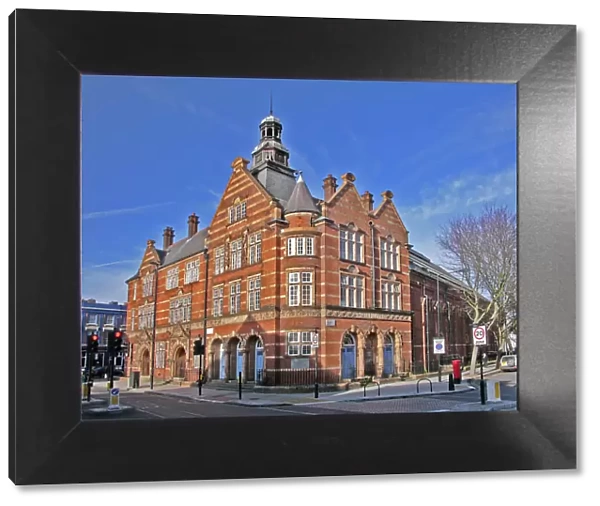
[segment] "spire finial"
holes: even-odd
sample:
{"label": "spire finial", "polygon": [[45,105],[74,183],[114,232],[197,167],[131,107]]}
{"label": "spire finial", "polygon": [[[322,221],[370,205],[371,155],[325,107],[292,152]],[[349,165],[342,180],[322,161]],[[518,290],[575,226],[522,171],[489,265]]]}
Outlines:
{"label": "spire finial", "polygon": [[273,115],[273,105],[272,90],[270,93],[270,115]]}

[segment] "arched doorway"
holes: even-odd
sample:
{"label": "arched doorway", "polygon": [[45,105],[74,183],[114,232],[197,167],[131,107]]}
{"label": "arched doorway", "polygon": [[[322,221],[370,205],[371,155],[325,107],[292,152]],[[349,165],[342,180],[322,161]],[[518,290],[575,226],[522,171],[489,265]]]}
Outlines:
{"label": "arched doorway", "polygon": [[371,334],[367,336],[365,341],[364,364],[364,372],[365,376],[376,376],[376,366],[377,344],[377,338],[375,334]]}
{"label": "arched doorway", "polygon": [[241,340],[236,337],[230,339],[228,348],[229,354],[229,370],[228,379],[233,380],[237,380],[240,372],[243,374],[243,349]]}
{"label": "arched doorway", "polygon": [[261,376],[264,369],[264,348],[263,344],[262,339],[259,338],[256,342],[254,355],[255,361],[255,373],[254,377],[256,382],[260,374]]}
{"label": "arched doorway", "polygon": [[179,347],[176,352],[175,356],[174,365],[173,377],[178,378],[185,378],[186,372],[186,355],[185,351],[183,347]]}
{"label": "arched doorway", "polygon": [[392,337],[387,333],[384,338],[384,345],[383,350],[384,360],[383,375],[392,375],[394,371],[394,350],[393,341]]}
{"label": "arched doorway", "polygon": [[356,345],[354,337],[350,333],[346,333],[342,339],[341,356],[341,379],[353,379],[356,375]]}
{"label": "arched doorway", "polygon": [[220,379],[225,379],[225,365],[226,361],[224,359],[224,347],[222,341],[219,339],[215,339],[211,345],[211,368],[210,375],[211,379],[215,380]]}
{"label": "arched doorway", "polygon": [[248,381],[253,381],[257,382],[261,379],[264,366],[264,351],[262,339],[257,336],[250,336],[247,341],[246,348],[248,352],[247,357],[247,365],[246,372]]}
{"label": "arched doorway", "polygon": [[144,350],[142,354],[141,367],[141,376],[149,376],[150,374],[150,354],[148,350],[146,350],[148,349]]}

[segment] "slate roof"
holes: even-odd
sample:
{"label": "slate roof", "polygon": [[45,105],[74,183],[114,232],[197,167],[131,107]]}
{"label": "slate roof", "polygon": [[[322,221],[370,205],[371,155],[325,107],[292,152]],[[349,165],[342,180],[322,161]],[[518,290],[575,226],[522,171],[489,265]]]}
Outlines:
{"label": "slate roof", "polygon": [[432,262],[429,258],[419,251],[412,249],[409,255],[410,270],[418,272],[429,277],[435,276],[436,277],[439,275],[440,280],[457,287],[458,288],[468,288],[462,281],[454,276],[442,267]]}
{"label": "slate roof", "polygon": [[175,243],[167,249],[161,264],[163,266],[169,265],[200,252],[205,249],[205,241],[208,231],[208,227],[199,231],[191,237],[187,237]]}
{"label": "slate roof", "polygon": [[[205,241],[208,231],[208,227],[197,232],[196,234],[189,238],[187,237],[175,243],[166,250],[157,249],[156,251],[159,257],[161,267],[169,265],[178,262],[178,261],[203,251],[205,247]],[[139,270],[124,282],[127,283],[139,277]]]}
{"label": "slate roof", "polygon": [[286,204],[285,205],[285,213],[300,212],[310,212],[319,213],[319,209],[315,204],[314,200],[310,193],[306,184],[303,179],[301,174],[300,174],[293,191]]}

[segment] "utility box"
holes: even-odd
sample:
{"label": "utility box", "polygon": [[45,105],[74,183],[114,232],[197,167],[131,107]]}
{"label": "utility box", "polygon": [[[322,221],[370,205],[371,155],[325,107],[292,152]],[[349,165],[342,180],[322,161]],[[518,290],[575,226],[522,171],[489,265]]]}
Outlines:
{"label": "utility box", "polygon": [[129,384],[130,388],[140,388],[140,371],[132,371],[130,376],[129,379]]}

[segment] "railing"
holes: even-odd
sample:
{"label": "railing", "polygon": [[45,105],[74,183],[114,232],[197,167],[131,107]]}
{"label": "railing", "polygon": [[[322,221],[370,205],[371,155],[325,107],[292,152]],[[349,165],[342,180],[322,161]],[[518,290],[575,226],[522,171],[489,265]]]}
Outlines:
{"label": "railing", "polygon": [[264,369],[257,371],[257,384],[265,386],[307,386],[314,385],[315,381],[320,384],[333,384],[341,382],[339,373],[328,370],[319,369],[315,379],[315,368],[312,369]]}

